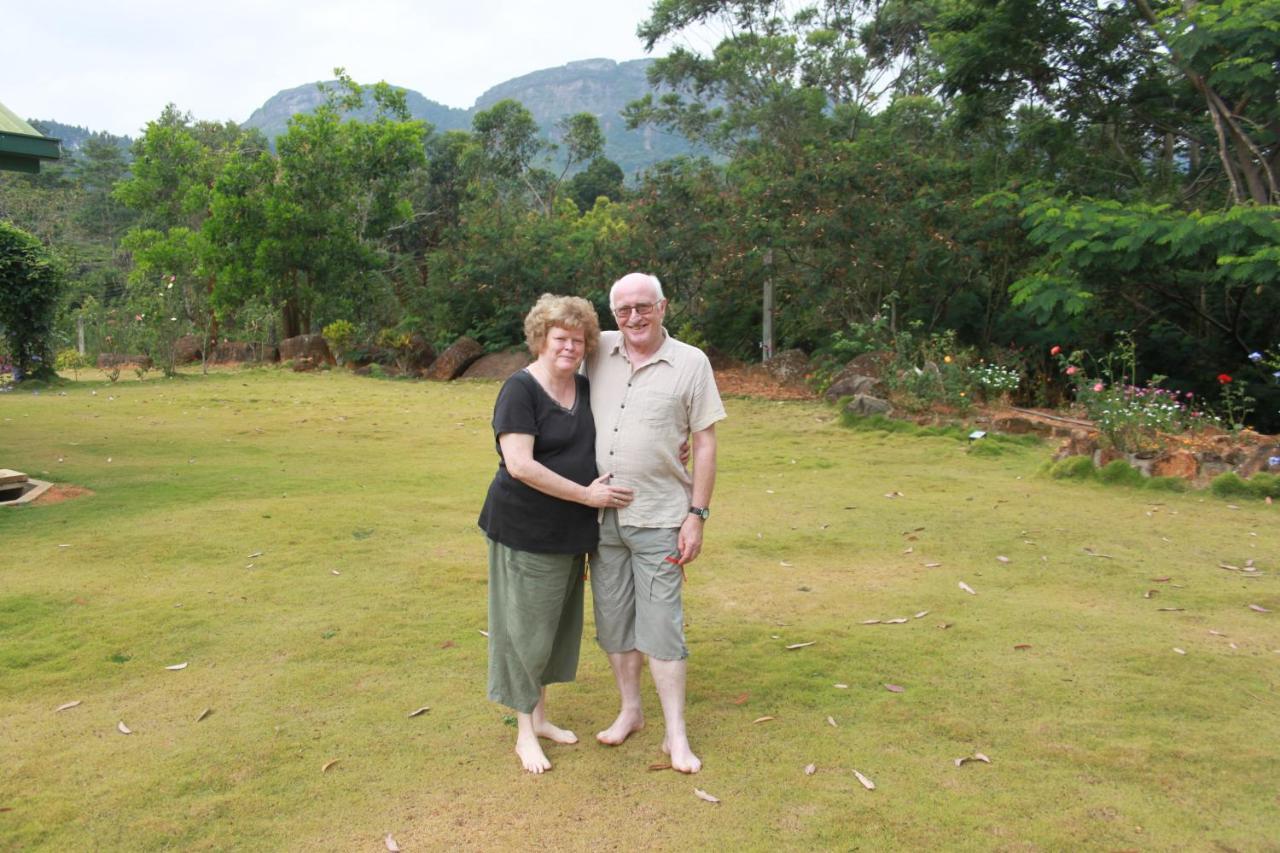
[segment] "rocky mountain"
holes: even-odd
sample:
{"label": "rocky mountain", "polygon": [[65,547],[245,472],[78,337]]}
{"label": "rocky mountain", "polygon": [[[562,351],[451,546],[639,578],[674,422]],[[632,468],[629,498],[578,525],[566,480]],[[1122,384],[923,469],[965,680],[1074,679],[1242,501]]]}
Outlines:
{"label": "rocky mountain", "polygon": [[91,137],[97,137],[115,144],[128,156],[132,139],[126,136],[115,136],[105,132],[93,131],[87,127],[69,125],[50,120],[30,119],[32,126],[43,134],[60,140],[63,152],[75,155]]}
{"label": "rocky mountain", "polygon": [[[405,89],[411,115],[429,122],[438,130],[470,129],[472,116],[506,98],[518,100],[528,109],[548,139],[555,124],[561,117],[587,111],[597,116],[606,140],[605,155],[619,164],[628,177],[661,160],[682,154],[699,153],[685,138],[650,128],[628,130],[620,114],[625,105],[650,91],[646,76],[650,58],[619,63],[609,59],[589,59],[535,72],[501,83],[482,94],[471,108],[465,110],[449,107],[431,100],[416,91]],[[290,115],[314,110],[324,99],[315,83],[285,90],[272,97],[243,124],[259,128],[271,139],[285,131]]]}

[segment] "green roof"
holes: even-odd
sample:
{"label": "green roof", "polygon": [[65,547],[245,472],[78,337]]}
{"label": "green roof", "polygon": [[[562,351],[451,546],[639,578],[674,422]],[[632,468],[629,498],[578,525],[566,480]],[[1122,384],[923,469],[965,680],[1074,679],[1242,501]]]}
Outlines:
{"label": "green roof", "polygon": [[60,141],[43,135],[0,102],[0,169],[34,173],[39,171],[39,161],[44,160],[57,160],[60,156]]}

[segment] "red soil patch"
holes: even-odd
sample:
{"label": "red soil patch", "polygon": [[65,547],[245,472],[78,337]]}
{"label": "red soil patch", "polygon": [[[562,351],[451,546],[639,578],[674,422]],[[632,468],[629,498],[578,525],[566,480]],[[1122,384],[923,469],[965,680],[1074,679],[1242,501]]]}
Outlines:
{"label": "red soil patch", "polygon": [[85,496],[92,496],[95,492],[86,488],[69,484],[54,484],[45,492],[33,501],[30,505],[45,505],[59,503],[63,501]]}
{"label": "red soil patch", "polygon": [[780,380],[771,374],[761,365],[744,365],[716,369],[715,374],[718,390],[723,395],[758,397],[771,400],[817,400],[817,394],[804,382],[788,382]]}

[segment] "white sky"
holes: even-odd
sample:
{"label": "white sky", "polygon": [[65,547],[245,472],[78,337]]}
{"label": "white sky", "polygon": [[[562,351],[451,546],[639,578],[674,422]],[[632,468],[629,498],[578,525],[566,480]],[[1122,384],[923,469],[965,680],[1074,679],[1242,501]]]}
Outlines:
{"label": "white sky", "polygon": [[488,88],[516,76],[577,60],[601,57],[622,61],[646,56],[634,30],[648,15],[653,0],[310,0],[167,0],[59,0],[39,10],[28,2],[0,0],[4,32],[0,42],[0,101],[23,118],[47,119],[133,137],[170,102],[199,119],[245,121],[252,111],[280,90],[332,77],[332,68],[342,66],[358,83],[388,81],[450,106],[467,108]]}

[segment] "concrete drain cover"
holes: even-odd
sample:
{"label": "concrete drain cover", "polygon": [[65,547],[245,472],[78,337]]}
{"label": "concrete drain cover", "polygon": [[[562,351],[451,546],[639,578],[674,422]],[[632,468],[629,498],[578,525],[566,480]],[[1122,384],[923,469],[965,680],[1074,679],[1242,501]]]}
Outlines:
{"label": "concrete drain cover", "polygon": [[8,469],[0,469],[0,506],[12,506],[25,504],[34,500],[50,488],[52,483],[31,478],[24,473]]}

